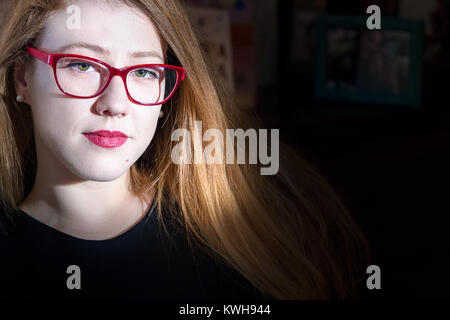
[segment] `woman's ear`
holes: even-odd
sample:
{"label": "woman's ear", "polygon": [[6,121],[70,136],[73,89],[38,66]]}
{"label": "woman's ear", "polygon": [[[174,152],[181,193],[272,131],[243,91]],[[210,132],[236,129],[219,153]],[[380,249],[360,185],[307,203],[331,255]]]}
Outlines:
{"label": "woman's ear", "polygon": [[16,63],[14,69],[14,81],[16,93],[17,95],[21,95],[23,98],[23,102],[29,104],[29,87],[28,83],[26,79],[26,68],[24,63]]}

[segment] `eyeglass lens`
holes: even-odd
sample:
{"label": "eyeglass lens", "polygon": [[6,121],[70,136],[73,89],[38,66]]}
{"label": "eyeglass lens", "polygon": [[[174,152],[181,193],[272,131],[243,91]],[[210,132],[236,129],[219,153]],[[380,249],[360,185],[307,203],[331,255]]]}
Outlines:
{"label": "eyeglass lens", "polygon": [[[56,67],[56,72],[57,80],[62,90],[69,94],[80,97],[88,97],[93,96],[103,89],[109,77],[109,70],[103,65],[90,60],[72,57],[64,57],[58,60]],[[161,103],[171,94],[175,87],[177,76],[176,70],[160,66],[152,66],[154,67],[137,68],[129,71],[126,78],[126,82],[129,94],[136,101],[143,104],[148,104]]]}

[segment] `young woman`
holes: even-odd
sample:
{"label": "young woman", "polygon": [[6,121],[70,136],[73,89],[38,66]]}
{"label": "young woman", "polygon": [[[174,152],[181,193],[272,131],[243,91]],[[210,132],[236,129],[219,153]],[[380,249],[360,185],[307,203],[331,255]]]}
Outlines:
{"label": "young woman", "polygon": [[[171,156],[175,143],[171,138],[172,131],[183,127],[194,136],[195,121],[202,121],[203,129],[213,128],[225,133],[226,129],[256,127],[239,110],[217,79],[201,50],[185,12],[177,0],[66,1],[50,0],[19,1],[11,8],[0,46],[0,186],[3,231],[0,237],[2,297],[22,296],[151,298],[156,299],[229,298],[320,299],[356,297],[368,263],[367,246],[364,237],[333,191],[319,174],[287,148],[282,145],[279,173],[274,176],[262,176],[257,165],[175,163]],[[72,15],[77,13],[81,16],[78,26]],[[297,167],[288,166],[286,159],[290,159]]]}

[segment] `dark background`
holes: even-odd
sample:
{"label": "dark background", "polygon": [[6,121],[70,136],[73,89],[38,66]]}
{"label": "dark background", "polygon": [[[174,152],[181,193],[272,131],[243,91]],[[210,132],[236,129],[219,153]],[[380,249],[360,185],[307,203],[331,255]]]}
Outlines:
{"label": "dark background", "polygon": [[[220,8],[225,3],[233,3],[232,12],[247,5],[252,7],[254,32],[255,68],[253,72],[257,85],[254,105],[246,106],[263,119],[267,128],[280,129],[281,138],[317,167],[337,190],[368,239],[373,263],[381,268],[381,290],[365,290],[363,298],[375,299],[434,298],[449,298],[447,272],[450,268],[448,233],[450,206],[447,186],[450,176],[450,115],[447,99],[447,86],[450,68],[450,0],[263,0],[186,0],[199,5]],[[296,12],[370,17],[366,12],[368,6],[375,4],[380,7],[382,18],[420,20],[424,23],[423,61],[410,61],[421,66],[421,100],[418,107],[396,105],[323,100],[314,96],[314,58],[319,52],[314,40],[310,42],[312,52],[310,60],[297,61],[292,56],[292,50],[300,40],[295,32]],[[235,47],[241,37],[239,27],[232,26],[232,43]]]}
{"label": "dark background", "polygon": [[[313,96],[313,84],[314,70],[311,66],[297,72],[286,54],[292,45],[292,23],[295,0],[277,1],[278,35],[277,47],[279,71],[276,82],[271,85],[258,87],[257,111],[272,128],[280,128],[281,137],[320,168],[342,197],[366,235],[370,245],[373,263],[381,267],[381,291],[367,291],[367,298],[449,298],[449,281],[446,275],[450,267],[448,236],[450,206],[448,192],[448,183],[450,176],[450,116],[447,99],[449,70],[447,43],[450,39],[447,24],[449,12],[446,1],[436,2],[435,11],[443,18],[441,24],[435,26],[425,40],[425,50],[437,42],[443,48],[433,57],[423,61],[422,88],[422,100],[419,109],[387,105],[378,105],[351,103],[343,101],[320,101]],[[347,1],[330,1],[323,12],[344,15],[365,15],[365,1]],[[419,6],[429,1],[411,1],[410,5]],[[394,18],[400,15],[399,10],[388,15]],[[379,1],[383,16],[383,3]]]}

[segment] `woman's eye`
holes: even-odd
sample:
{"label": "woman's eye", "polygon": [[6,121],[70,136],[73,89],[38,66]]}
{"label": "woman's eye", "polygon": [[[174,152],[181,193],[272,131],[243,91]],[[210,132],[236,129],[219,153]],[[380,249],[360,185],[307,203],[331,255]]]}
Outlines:
{"label": "woman's eye", "polygon": [[156,72],[148,70],[143,69],[139,69],[139,70],[134,71],[135,75],[140,78],[146,78],[151,77],[157,79],[158,79],[158,76]]}
{"label": "woman's eye", "polygon": [[88,71],[91,66],[89,63],[82,62],[78,62],[76,63],[72,63],[67,66],[71,67],[75,67],[80,71]]}

